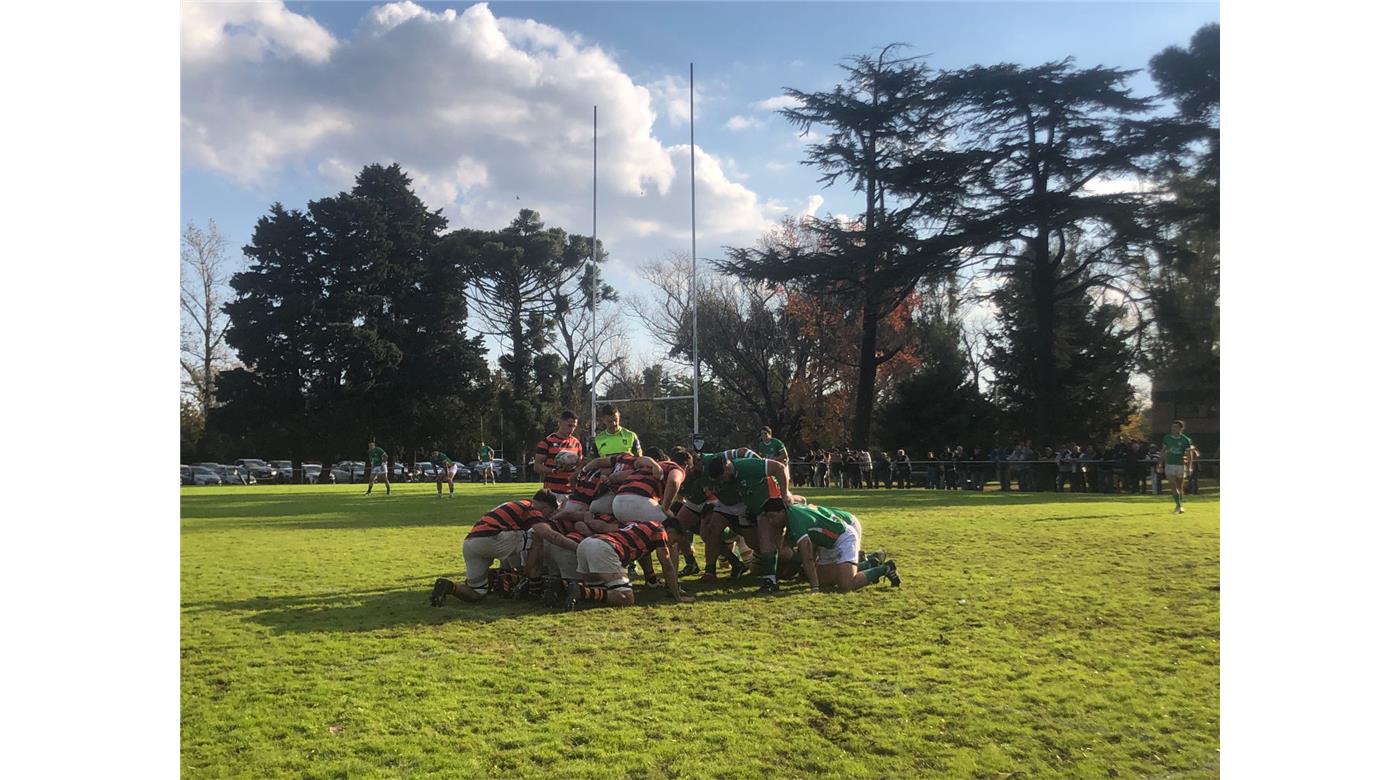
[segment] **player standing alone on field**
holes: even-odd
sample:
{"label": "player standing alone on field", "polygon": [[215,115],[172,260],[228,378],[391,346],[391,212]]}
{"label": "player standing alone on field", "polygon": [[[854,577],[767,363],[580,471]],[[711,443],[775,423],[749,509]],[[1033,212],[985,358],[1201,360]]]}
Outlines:
{"label": "player standing alone on field", "polygon": [[557,506],[562,505],[568,500],[570,477],[578,465],[582,452],[582,444],[573,434],[578,424],[577,415],[571,411],[565,411],[560,414],[559,428],[536,445],[534,469],[543,479],[545,489],[554,494]]}
{"label": "player standing alone on field", "polygon": [[482,468],[483,484],[490,483],[495,484],[495,473],[493,461],[494,457],[494,451],[483,441],[480,445],[478,453],[478,460]]}
{"label": "player standing alone on field", "polygon": [[365,495],[369,495],[372,491],[375,480],[382,476],[384,481],[386,496],[390,491],[390,485],[386,461],[387,453],[381,448],[376,446],[375,442],[372,438],[368,443],[369,449],[367,455],[369,466],[367,477],[368,485]]}
{"label": "player standing alone on field", "polygon": [[1186,478],[1193,466],[1193,459],[1194,448],[1191,439],[1184,434],[1184,423],[1180,420],[1174,420],[1171,425],[1171,433],[1164,436],[1162,444],[1162,462],[1159,466],[1169,481],[1176,506],[1174,514],[1185,513],[1182,505]]}
{"label": "player standing alone on field", "polygon": [[784,464],[788,463],[789,455],[783,442],[773,437],[771,427],[765,426],[760,429],[760,439],[754,450],[761,456],[770,460],[776,460]]}
{"label": "player standing alone on field", "polygon": [[433,454],[433,462],[438,466],[437,479],[437,498],[442,498],[442,486],[445,477],[448,485],[448,498],[453,497],[455,490],[455,478],[457,471],[456,462],[448,455],[440,450]]}

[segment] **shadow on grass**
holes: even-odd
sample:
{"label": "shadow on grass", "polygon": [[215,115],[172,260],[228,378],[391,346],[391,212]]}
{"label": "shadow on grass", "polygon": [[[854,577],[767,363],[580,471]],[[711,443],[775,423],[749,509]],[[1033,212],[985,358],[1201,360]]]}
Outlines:
{"label": "shadow on grass", "polygon": [[[561,611],[536,600],[516,601],[493,595],[481,602],[467,603],[451,598],[443,608],[430,607],[428,601],[433,579],[425,578],[422,584],[393,589],[373,589],[279,597],[255,597],[250,599],[194,602],[182,606],[182,611],[189,613],[220,612],[247,613],[245,620],[270,628],[279,633],[360,633],[418,626],[439,625],[463,620],[486,623],[502,620],[520,620]],[[757,579],[746,578],[742,580],[701,585],[696,580],[682,581],[682,590],[697,596],[697,603],[709,603],[739,599],[757,599]],[[636,587],[637,607],[676,606],[667,589]],[[780,598],[801,594],[806,589],[790,584],[782,592],[766,598]]]}
{"label": "shadow on grass", "polygon": [[272,629],[278,633],[358,633],[443,624],[458,621],[488,622],[523,618],[549,611],[539,602],[518,602],[494,598],[473,605],[451,599],[444,608],[432,608],[428,603],[433,579],[425,579],[422,585],[388,590],[373,590],[202,603],[186,606],[186,611],[247,612],[246,620]]}

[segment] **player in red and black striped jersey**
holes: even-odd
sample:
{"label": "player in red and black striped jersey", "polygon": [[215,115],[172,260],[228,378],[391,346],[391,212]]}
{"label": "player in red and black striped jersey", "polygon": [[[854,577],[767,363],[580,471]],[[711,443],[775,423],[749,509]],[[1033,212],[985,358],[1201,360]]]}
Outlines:
{"label": "player in red and black striped jersey", "polygon": [[576,609],[588,603],[598,603],[610,606],[627,606],[635,603],[635,596],[623,566],[629,563],[648,558],[654,550],[660,562],[667,585],[673,597],[684,604],[695,599],[680,589],[675,564],[669,549],[671,540],[667,528],[675,529],[674,518],[663,521],[647,521],[623,524],[617,531],[588,537],[580,543],[576,555],[580,581],[569,586],[564,605],[565,609]]}
{"label": "player in red and black striped jersey", "polygon": [[583,449],[582,444],[573,434],[578,424],[577,415],[570,411],[563,411],[560,416],[559,428],[536,445],[533,467],[536,473],[542,477],[545,488],[556,495],[557,502],[561,504],[567,499],[571,477],[582,457]]}
{"label": "player in red and black striped jersey", "polygon": [[599,457],[589,461],[581,467],[580,471],[602,473],[605,483],[589,507],[593,513],[612,514],[612,505],[617,487],[626,481],[638,456],[628,453],[620,453],[615,455]]}
{"label": "player in red and black striped jersey", "polygon": [[607,495],[611,492],[611,485],[608,479],[611,472],[607,470],[586,470],[580,469],[576,474],[571,486],[570,494],[562,509],[566,511],[588,511],[594,501]]}
{"label": "player in red and black striped jersey", "polygon": [[568,549],[576,549],[578,543],[550,527],[549,519],[558,505],[550,491],[540,490],[531,499],[506,502],[494,508],[474,524],[463,542],[463,554],[466,570],[466,583],[458,583],[446,578],[439,578],[435,583],[430,601],[431,606],[442,606],[449,594],[467,602],[480,601],[492,588],[508,593],[524,576],[518,572],[501,570],[493,582],[488,573],[492,560],[501,560],[503,570],[509,565],[523,563],[527,536],[532,534]]}

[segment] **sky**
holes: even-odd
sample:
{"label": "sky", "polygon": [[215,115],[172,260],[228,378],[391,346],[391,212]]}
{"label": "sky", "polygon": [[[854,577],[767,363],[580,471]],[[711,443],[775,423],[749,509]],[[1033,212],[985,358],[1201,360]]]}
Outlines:
{"label": "sky", "polygon": [[[636,270],[671,253],[691,251],[689,68],[694,63],[697,255],[702,259],[722,256],[724,246],[748,246],[787,215],[857,213],[860,203],[844,184],[823,188],[811,168],[800,164],[806,142],[775,112],[785,104],[783,89],[828,90],[841,80],[841,61],[901,41],[936,69],[1005,62],[1036,64],[1069,56],[1081,64],[1144,69],[1131,83],[1143,95],[1154,91],[1145,70],[1149,57],[1169,45],[1185,45],[1199,26],[1220,20],[1217,3],[641,3],[552,2],[436,3],[184,3],[181,27],[181,220],[202,226],[213,218],[234,249],[236,263],[256,221],[275,201],[294,208],[352,187],[355,173],[368,163],[401,163],[429,208],[441,209],[452,227],[499,228],[524,207],[539,211],[546,224],[584,235],[593,232],[593,107],[598,109],[597,236],[609,254],[604,276],[626,296],[648,293]],[[657,346],[633,335],[632,349],[643,358],[659,354]]]}

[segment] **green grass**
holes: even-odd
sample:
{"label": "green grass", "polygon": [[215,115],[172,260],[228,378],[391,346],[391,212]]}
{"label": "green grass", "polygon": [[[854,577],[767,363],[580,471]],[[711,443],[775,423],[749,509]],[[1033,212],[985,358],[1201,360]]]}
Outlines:
{"label": "green grass", "polygon": [[705,588],[686,582],[699,601],[683,606],[645,590],[641,607],[562,613],[508,601],[430,609],[426,596],[435,577],[461,575],[460,543],[481,512],[528,489],[525,485],[465,486],[453,501],[432,499],[432,486],[403,486],[365,499],[354,486],[185,488],[182,497],[182,764],[186,777],[378,777],[391,776],[599,778],[748,777],[1199,777],[1219,774],[1219,504],[1215,498],[1191,497],[1186,516],[1172,516],[1170,497],[811,490],[810,497],[860,515],[867,549],[886,548],[906,578],[900,590],[882,583],[852,594],[810,594],[794,583],[772,599],[752,595],[753,583]]}

